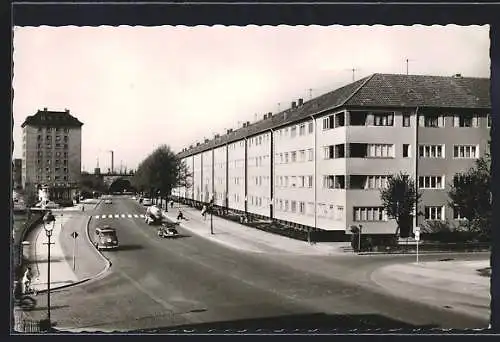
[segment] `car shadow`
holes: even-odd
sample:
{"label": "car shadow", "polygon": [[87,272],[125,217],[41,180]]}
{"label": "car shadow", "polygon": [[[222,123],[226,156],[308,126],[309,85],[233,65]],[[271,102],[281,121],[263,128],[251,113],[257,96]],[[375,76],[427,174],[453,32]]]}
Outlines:
{"label": "car shadow", "polygon": [[117,250],[120,251],[128,251],[139,250],[145,248],[141,245],[135,244],[129,244],[127,245],[120,245]]}

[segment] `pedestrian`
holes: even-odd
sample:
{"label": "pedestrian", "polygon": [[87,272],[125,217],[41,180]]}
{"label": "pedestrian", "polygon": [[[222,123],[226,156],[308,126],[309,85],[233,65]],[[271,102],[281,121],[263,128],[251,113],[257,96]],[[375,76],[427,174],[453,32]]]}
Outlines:
{"label": "pedestrian", "polygon": [[203,205],[201,212],[201,214],[204,220],[206,220],[206,215],[207,209],[206,205]]}
{"label": "pedestrian", "polygon": [[177,218],[178,222],[179,221],[183,219],[184,219],[184,218],[183,214],[181,210],[179,210]]}
{"label": "pedestrian", "polygon": [[172,199],[170,202],[171,208],[175,207],[174,206],[174,202]]}

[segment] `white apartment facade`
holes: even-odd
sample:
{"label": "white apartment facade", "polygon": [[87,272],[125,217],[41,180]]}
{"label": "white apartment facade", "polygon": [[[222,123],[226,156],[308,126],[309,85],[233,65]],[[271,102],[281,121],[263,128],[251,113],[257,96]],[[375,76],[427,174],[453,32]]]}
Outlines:
{"label": "white apartment facade", "polygon": [[[227,153],[227,181],[228,203],[221,206],[285,222],[291,225],[338,232],[349,232],[352,225],[362,226],[364,233],[389,234],[396,232],[396,224],[381,208],[380,191],[385,185],[389,176],[403,171],[418,182],[418,188],[423,194],[416,225],[431,220],[441,220],[456,224],[460,218],[448,205],[448,190],[454,174],[465,171],[474,164],[475,160],[486,153],[489,136],[490,105],[488,79],[453,77],[375,74],[307,102],[292,103],[292,108],[274,115],[266,115],[264,119],[252,124],[246,123],[239,129],[208,143],[184,150],[178,156],[183,159],[210,154],[217,150],[220,155]],[[247,206],[242,205],[241,198],[247,198]],[[198,183],[195,170],[194,183]]]}

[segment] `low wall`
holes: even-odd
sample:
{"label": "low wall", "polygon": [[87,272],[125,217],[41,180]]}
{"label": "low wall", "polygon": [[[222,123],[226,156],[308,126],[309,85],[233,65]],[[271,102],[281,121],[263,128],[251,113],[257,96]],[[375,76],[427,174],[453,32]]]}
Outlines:
{"label": "low wall", "polygon": [[23,253],[23,248],[22,243],[25,239],[26,235],[35,227],[43,222],[43,215],[46,213],[43,211],[37,211],[32,213],[30,218],[25,222],[21,230],[17,231],[14,237],[13,246],[13,265],[14,279],[17,279],[21,276],[24,260],[22,253]]}

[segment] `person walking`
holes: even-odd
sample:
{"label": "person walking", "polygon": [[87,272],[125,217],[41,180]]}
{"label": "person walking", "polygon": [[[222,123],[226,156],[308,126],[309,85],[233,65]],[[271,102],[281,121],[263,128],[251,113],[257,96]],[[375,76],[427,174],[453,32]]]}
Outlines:
{"label": "person walking", "polygon": [[27,293],[31,287],[32,275],[33,277],[32,271],[30,266],[28,266],[25,271],[22,279],[23,293]]}
{"label": "person walking", "polygon": [[206,217],[207,209],[206,205],[203,205],[201,212],[201,214],[204,220],[206,220]]}
{"label": "person walking", "polygon": [[181,210],[179,210],[177,218],[178,222],[179,221],[183,219],[184,219],[184,218],[183,214]]}

